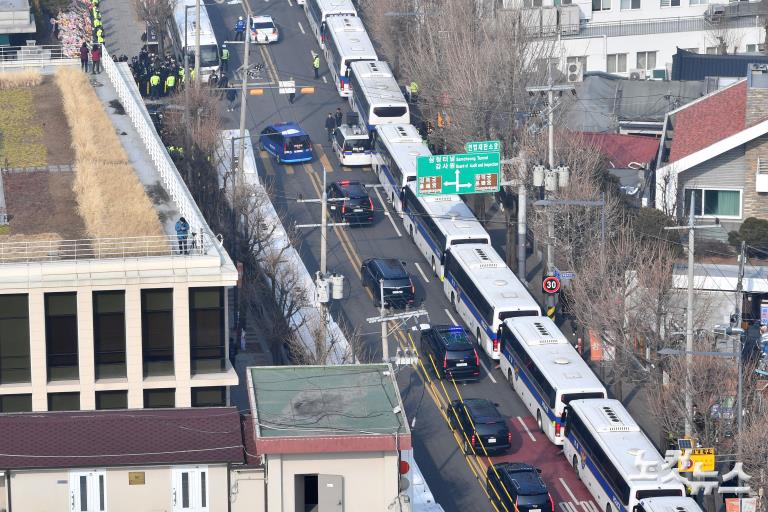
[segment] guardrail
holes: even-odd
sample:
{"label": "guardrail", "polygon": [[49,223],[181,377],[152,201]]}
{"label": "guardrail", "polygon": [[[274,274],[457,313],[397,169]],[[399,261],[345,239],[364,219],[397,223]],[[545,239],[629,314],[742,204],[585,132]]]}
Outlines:
{"label": "guardrail", "polygon": [[[175,203],[181,215],[185,217],[189,224],[192,232],[204,233],[212,237],[212,233],[209,227],[156,131],[144,104],[127,63],[118,63],[113,60],[104,46],[102,60],[105,72],[110,80],[126,113],[144,144],[145,148],[161,178],[164,189]],[[229,257],[219,243],[209,245],[215,248],[222,260],[227,261]]]}
{"label": "guardrail", "polygon": [[63,46],[59,45],[40,45],[36,46],[0,46],[0,70],[15,68],[25,68],[53,66],[66,66],[79,65],[78,59],[66,54]]}
{"label": "guardrail", "polygon": [[561,25],[562,39],[569,39],[602,36],[612,37],[646,35],[650,34],[684,32],[708,30],[715,30],[762,27],[759,16],[749,16],[724,19],[717,23],[709,20],[702,16],[692,16],[690,17],[683,17],[660,19],[633,20],[610,22],[583,22],[579,25]]}
{"label": "guardrail", "polygon": [[81,260],[161,256],[185,256],[205,254],[207,249],[211,244],[210,238],[204,234],[194,233],[187,237],[171,235],[140,237],[108,238],[69,240],[46,240],[11,242],[0,243],[0,264],[42,262],[69,260]]}

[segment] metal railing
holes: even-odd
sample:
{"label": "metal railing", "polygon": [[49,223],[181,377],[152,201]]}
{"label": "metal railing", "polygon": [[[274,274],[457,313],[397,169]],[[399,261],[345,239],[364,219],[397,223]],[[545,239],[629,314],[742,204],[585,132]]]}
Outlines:
{"label": "metal railing", "polygon": [[730,18],[724,18],[717,22],[710,21],[704,16],[691,16],[674,18],[635,20],[608,22],[587,22],[583,21],[578,25],[561,25],[562,39],[572,39],[603,36],[611,37],[628,36],[634,36],[663,33],[668,33],[746,28],[763,26],[758,16],[746,16]]}
{"label": "metal railing", "polygon": [[37,46],[0,46],[0,70],[11,68],[23,68],[53,66],[64,66],[79,65],[78,59],[67,54],[65,48],[60,45],[41,45]]}
{"label": "metal railing", "polygon": [[184,256],[204,254],[212,241],[204,234],[192,234],[186,238],[174,235],[70,240],[47,240],[10,242],[0,243],[0,264],[42,262],[69,260],[116,259],[122,258]]}

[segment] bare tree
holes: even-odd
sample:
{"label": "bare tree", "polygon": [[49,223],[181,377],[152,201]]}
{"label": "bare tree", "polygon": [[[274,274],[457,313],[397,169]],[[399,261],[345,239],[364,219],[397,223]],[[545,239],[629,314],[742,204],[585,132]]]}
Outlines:
{"label": "bare tree", "polygon": [[173,18],[177,0],[133,0],[135,12],[138,19],[147,23],[148,27],[154,31],[158,36],[159,50],[159,55],[164,55],[165,47],[165,40],[168,36],[167,32],[168,20]]}

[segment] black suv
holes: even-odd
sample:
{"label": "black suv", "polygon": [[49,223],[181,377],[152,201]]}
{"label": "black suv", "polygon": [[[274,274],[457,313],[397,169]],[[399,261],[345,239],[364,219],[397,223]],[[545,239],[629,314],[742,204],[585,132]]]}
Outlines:
{"label": "black suv", "polygon": [[487,469],[486,479],[487,489],[493,504],[497,506],[497,510],[504,510],[522,512],[554,512],[554,505],[546,485],[540,475],[540,470],[526,463],[498,463]]}
{"label": "black suv", "polygon": [[385,307],[403,308],[414,304],[415,298],[415,288],[411,278],[400,261],[396,259],[371,258],[364,261],[361,270],[362,285],[371,289],[374,299],[374,303],[378,308],[381,304],[381,281],[383,281],[383,298]]}
{"label": "black suv", "polygon": [[511,440],[512,436],[505,419],[498,411],[494,403],[486,399],[473,398],[462,400],[454,400],[448,407],[447,413],[449,424],[452,429],[458,428],[465,454],[475,453],[485,455],[484,447],[489,453],[509,450],[511,446]]}
{"label": "black suv", "polygon": [[[449,378],[457,381],[466,380],[476,380],[480,379],[479,357],[471,341],[471,335],[466,328],[456,325],[437,325],[421,332],[421,353],[426,356],[431,355],[439,378]],[[432,368],[432,361],[426,361],[427,366]]]}
{"label": "black suv", "polygon": [[347,222],[351,225],[368,225],[372,224],[374,216],[373,210],[374,210],[372,201],[363,185],[358,181],[343,180],[337,181],[328,186],[327,193],[329,199],[336,199],[343,198],[343,201],[329,201],[328,207],[333,217],[342,222]]}

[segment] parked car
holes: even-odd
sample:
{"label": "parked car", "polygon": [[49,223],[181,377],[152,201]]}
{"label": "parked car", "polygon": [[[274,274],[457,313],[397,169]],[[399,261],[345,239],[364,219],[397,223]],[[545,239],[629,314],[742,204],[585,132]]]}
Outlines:
{"label": "parked car", "polygon": [[426,358],[425,364],[431,369],[433,362],[438,378],[446,378],[458,381],[476,380],[480,378],[479,358],[471,339],[471,335],[465,327],[457,325],[437,325],[421,331],[421,352]]}
{"label": "parked car", "polygon": [[257,43],[263,43],[267,44],[279,41],[279,31],[272,17],[268,15],[258,15],[250,17],[250,29],[251,41]]}
{"label": "parked car", "polygon": [[312,144],[309,136],[297,123],[287,122],[270,125],[261,131],[259,138],[259,146],[262,151],[266,151],[275,157],[278,163],[297,163],[311,161],[313,158]]}
{"label": "parked car", "polygon": [[486,483],[488,493],[493,504],[500,510],[505,510],[520,512],[554,512],[554,504],[546,485],[540,475],[540,470],[527,463],[499,463],[487,468]]}
{"label": "parked car", "polygon": [[512,435],[507,425],[506,420],[498,411],[495,404],[487,399],[477,398],[471,398],[462,400],[453,400],[448,407],[447,414],[450,427],[459,431],[464,453],[469,454],[476,453],[481,454],[508,451],[511,447]]}
{"label": "parked car", "polygon": [[381,304],[382,289],[383,291],[383,299],[385,307],[403,308],[413,304],[415,300],[415,289],[412,279],[404,267],[402,262],[396,259],[371,258],[364,261],[361,270],[362,285],[370,289],[374,298],[374,304],[379,308]]}
{"label": "parked car", "polygon": [[328,186],[327,193],[329,199],[343,199],[343,201],[329,201],[328,206],[332,216],[337,220],[343,222],[347,222],[351,225],[369,225],[373,223],[374,213],[373,203],[365,188],[360,181],[341,180],[335,182]]}

